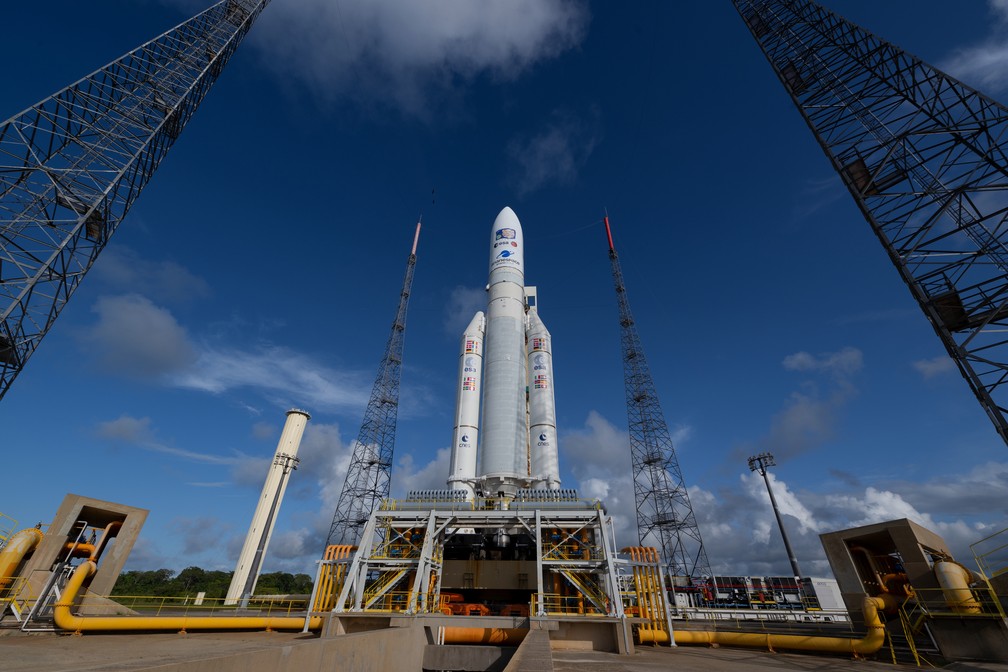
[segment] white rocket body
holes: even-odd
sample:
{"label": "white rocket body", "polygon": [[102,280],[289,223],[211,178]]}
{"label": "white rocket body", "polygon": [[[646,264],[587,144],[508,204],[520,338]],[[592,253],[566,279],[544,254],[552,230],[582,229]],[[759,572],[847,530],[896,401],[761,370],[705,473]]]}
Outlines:
{"label": "white rocket body", "polygon": [[254,590],[271,537],[277,514],[285,493],[291,469],[296,468],[298,449],[310,416],[306,411],[291,408],[286,415],[286,420],[271,464],[230,585],[224,603],[231,606],[243,598],[246,591],[250,593]]}
{"label": "white rocket body", "polygon": [[530,307],[528,314],[527,343],[528,359],[528,397],[531,470],[535,488],[559,489],[560,484],[556,429],[555,398],[550,334],[539,317],[536,308]]}
{"label": "white rocket body", "polygon": [[498,215],[491,230],[487,311],[485,316],[478,312],[463,335],[460,362],[449,488],[467,491],[469,498],[478,493],[489,497],[512,496],[521,488],[558,488],[560,484],[558,465],[551,343],[549,334],[527,296],[535,297],[535,289],[524,286],[524,242],[521,224],[513,211],[506,206]]}
{"label": "white rocket body", "polygon": [[519,220],[510,208],[506,207],[497,215],[491,233],[486,336],[485,346],[482,439],[479,451],[479,475],[483,478],[485,491],[492,495],[514,493],[528,477],[527,426],[525,391],[525,310],[523,233]]}
{"label": "white rocket body", "polygon": [[482,369],[486,320],[483,312],[477,312],[465,331],[461,340],[456,405],[456,414],[450,472],[448,484],[451,489],[467,491],[467,499],[472,499],[475,493],[473,485],[476,476],[477,450],[479,431],[479,421]]}

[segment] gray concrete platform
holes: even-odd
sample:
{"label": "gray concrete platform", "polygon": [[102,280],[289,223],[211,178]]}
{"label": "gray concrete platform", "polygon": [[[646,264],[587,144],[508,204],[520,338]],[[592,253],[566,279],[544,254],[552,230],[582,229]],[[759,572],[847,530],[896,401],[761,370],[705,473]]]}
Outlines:
{"label": "gray concrete platform", "polygon": [[298,633],[263,632],[193,633],[183,635],[175,633],[131,634],[90,634],[79,636],[45,633],[25,634],[18,632],[0,633],[0,668],[5,672],[71,672],[140,670],[164,664],[194,662],[221,656],[255,652],[295,645],[307,639],[316,640],[317,636]]}
{"label": "gray concrete platform", "polygon": [[[43,634],[28,634],[0,631],[0,668],[5,672],[120,672],[142,670],[197,670],[263,672],[284,669],[282,662],[291,662],[299,672],[311,670],[357,670],[366,668],[346,655],[312,656],[295,663],[297,649],[316,649],[327,642],[309,634],[272,632],[226,633],[89,634],[82,636]],[[769,672],[802,670],[832,672],[876,672],[917,669],[910,666],[892,666],[883,655],[878,661],[854,660],[839,656],[810,655],[727,648],[688,647],[666,648],[637,647],[635,655],[625,655],[588,651],[547,651],[541,646],[531,646],[529,660],[513,660],[514,666],[506,669],[549,669],[549,660],[555,672],[666,672],[670,670],[687,670],[691,672]],[[956,663],[945,668],[957,672],[1008,672],[1008,665],[984,663]],[[395,666],[382,665],[376,669],[412,669],[407,659],[399,657]],[[392,641],[367,642],[368,649],[389,647]],[[395,640],[406,639],[400,633]]]}
{"label": "gray concrete platform", "polygon": [[[895,666],[882,657],[875,661],[859,660],[835,656],[772,652],[722,647],[718,648],[695,647],[655,648],[637,646],[635,654],[628,656],[597,652],[554,651],[552,655],[554,672],[667,672],[672,669],[693,672],[765,672],[813,670],[819,672],[844,672],[856,670],[860,672],[893,672],[897,670],[915,670],[920,668],[904,665]],[[1008,665],[981,663],[958,663],[946,669],[962,672],[1008,672]]]}

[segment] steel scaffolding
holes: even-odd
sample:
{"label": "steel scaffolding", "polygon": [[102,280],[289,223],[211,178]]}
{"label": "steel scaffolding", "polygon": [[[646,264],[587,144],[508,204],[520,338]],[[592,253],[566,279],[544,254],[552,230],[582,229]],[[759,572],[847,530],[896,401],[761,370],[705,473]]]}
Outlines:
{"label": "steel scaffolding", "polygon": [[668,570],[673,576],[699,579],[712,573],[685,483],[631,311],[619,259],[614,246],[608,216],[604,220],[609,246],[609,254],[618,302],[624,375],[639,540],[640,546],[656,546]]}
{"label": "steel scaffolding", "polygon": [[1008,229],[1008,158],[1005,150],[1008,127],[1008,108],[854,24],[808,0],[733,0],[740,15],[885,249],[895,267],[1004,441],[1008,442],[1008,384]]}
{"label": "steel scaffolding", "polygon": [[269,0],[223,0],[194,17],[1,124],[0,129],[0,399],[4,395],[100,253],[252,25]]}
{"label": "steel scaffolding", "polygon": [[416,250],[420,227],[418,222],[415,232],[412,249],[408,259],[396,315],[371,393],[327,539],[326,546],[335,545],[357,544],[372,512],[389,494],[394,447],[407,310],[416,261]]}

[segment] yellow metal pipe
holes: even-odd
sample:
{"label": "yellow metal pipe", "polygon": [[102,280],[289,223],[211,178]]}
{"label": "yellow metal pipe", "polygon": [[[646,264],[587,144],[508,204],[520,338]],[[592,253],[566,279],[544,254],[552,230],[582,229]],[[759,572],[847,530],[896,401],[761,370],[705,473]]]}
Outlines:
{"label": "yellow metal pipe", "polygon": [[38,528],[26,528],[13,535],[0,553],[0,591],[6,589],[11,582],[19,566],[26,556],[36,549],[43,537],[43,533]]}
{"label": "yellow metal pipe", "polygon": [[[741,633],[717,631],[675,631],[674,640],[677,645],[713,644],[753,648],[782,649],[862,655],[873,654],[881,648],[885,639],[885,630],[878,611],[897,605],[896,599],[888,594],[877,597],[866,597],[863,603],[863,610],[867,631],[866,635],[860,639],[762,633]],[[640,629],[639,634],[640,643],[668,644],[668,634],[662,630]]]}
{"label": "yellow metal pipe", "polygon": [[444,644],[474,644],[516,646],[522,642],[529,631],[522,628],[477,628],[455,627],[444,627]]}
{"label": "yellow metal pipe", "polygon": [[[196,617],[182,616],[156,617],[85,617],[72,614],[71,608],[84,582],[98,570],[95,562],[88,561],[83,563],[74,571],[54,609],[54,621],[56,626],[63,630],[74,632],[146,631],[166,630],[175,631],[202,630],[299,630],[304,627],[305,617]],[[309,618],[309,629],[320,629],[322,621],[320,617]]]}
{"label": "yellow metal pipe", "polygon": [[981,606],[969,586],[974,577],[966,567],[954,561],[939,561],[934,564],[934,572],[937,580],[942,590],[947,604],[955,613],[976,614],[981,613]]}

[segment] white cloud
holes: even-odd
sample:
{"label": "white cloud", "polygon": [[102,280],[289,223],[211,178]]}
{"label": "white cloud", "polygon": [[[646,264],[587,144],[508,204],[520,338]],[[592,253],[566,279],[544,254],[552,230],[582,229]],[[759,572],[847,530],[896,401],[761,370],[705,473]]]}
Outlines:
{"label": "white cloud", "polygon": [[171,375],[171,382],[180,387],[199,390],[216,394],[243,389],[254,389],[273,398],[279,404],[306,406],[313,409],[331,409],[364,408],[370,390],[359,374],[337,371],[321,365],[310,357],[281,346],[263,345],[251,350],[204,346],[193,366]]}
{"label": "white cloud", "polygon": [[252,427],[252,435],[255,439],[266,441],[277,438],[279,435],[278,427],[272,423],[264,421],[260,421],[255,423]]}
{"label": "white cloud", "polygon": [[146,259],[130,248],[123,246],[110,245],[103,252],[91,273],[101,283],[119,291],[126,289],[132,292],[170,303],[184,302],[206,297],[211,293],[207,282],[176,262],[167,260],[155,261]]}
{"label": "white cloud", "polygon": [[[799,533],[813,532],[817,533],[821,531],[821,525],[814,517],[812,513],[799,499],[786,483],[778,479],[776,475],[768,470],[767,477],[781,513],[795,518],[799,524]],[[751,472],[741,477],[745,488],[754,499],[761,500],[772,510],[770,499],[763,476],[755,472]]]}
{"label": "white cloud", "polygon": [[[80,338],[90,354],[102,365],[104,371],[129,377],[154,380],[179,387],[217,394],[228,392],[253,390],[277,405],[307,406],[316,410],[351,409],[364,408],[368,395],[367,375],[354,371],[339,371],[323,365],[311,357],[282,346],[263,344],[246,349],[195,343],[169,310],[138,294],[99,297],[92,309],[99,319],[83,332]],[[242,401],[238,403],[255,415],[262,411]]]}
{"label": "white cloud", "polygon": [[510,141],[507,152],[514,166],[514,179],[519,196],[525,195],[550,184],[566,185],[574,182],[599,141],[600,135],[598,112],[589,119],[583,119],[571,113],[555,113],[550,121],[533,135],[518,137]]}
{"label": "white cloud", "polygon": [[1008,89],[1008,40],[1005,30],[1008,25],[1008,3],[1004,0],[989,0],[988,4],[995,20],[992,24],[992,34],[987,38],[978,44],[961,48],[938,65],[940,69],[987,93],[997,93]]}
{"label": "white cloud", "polygon": [[781,364],[786,370],[795,371],[818,371],[827,372],[837,376],[848,376],[861,370],[863,363],[863,354],[859,349],[851,347],[845,347],[836,352],[822,354],[818,356],[814,356],[807,352],[802,351],[786,356]]}
{"label": "white cloud", "polygon": [[784,405],[782,409],[773,416],[768,434],[758,442],[761,449],[770,450],[779,457],[788,457],[811,451],[834,436],[839,413],[845,402],[845,397],[839,393],[822,399],[817,393],[794,392]]}
{"label": "white cloud", "polygon": [[231,530],[217,518],[208,516],[201,516],[194,518],[176,518],[170,521],[168,526],[176,537],[182,541],[182,549],[185,556],[197,555],[220,548],[222,540],[228,536]]}
{"label": "white cloud", "polygon": [[593,410],[589,412],[584,428],[566,432],[560,438],[561,465],[566,465],[577,480],[582,481],[595,478],[609,479],[624,474],[629,478],[631,463],[628,434],[625,430],[617,428],[599,413]]}
{"label": "white cloud", "polygon": [[487,293],[485,288],[473,288],[461,286],[456,286],[451,291],[446,303],[444,325],[445,332],[455,338],[461,338],[463,332],[477,311],[485,311],[487,304]]}
{"label": "white cloud", "polygon": [[221,455],[176,447],[159,441],[151,427],[150,418],[136,418],[125,414],[114,420],[101,422],[97,426],[95,432],[98,437],[123,445],[173,456],[186,460],[210,464],[231,465],[239,464],[247,458],[240,453],[229,455]]}
{"label": "white cloud", "polygon": [[934,358],[918,360],[912,362],[913,368],[920,373],[923,378],[929,379],[955,371],[955,365],[952,359],[946,355],[942,355]]}
{"label": "white cloud", "polygon": [[417,465],[412,454],[406,453],[400,457],[393,472],[392,481],[394,496],[403,496],[411,490],[432,489],[447,489],[447,479],[450,469],[450,448],[439,448],[433,460],[424,465]]}
{"label": "white cloud", "polygon": [[[845,347],[838,351],[813,355],[803,350],[783,358],[782,365],[786,370],[811,374],[828,374],[830,383],[824,392],[811,381],[807,381],[802,390],[793,392],[772,419],[768,434],[757,441],[757,451],[770,450],[781,458],[811,451],[834,436],[840,413],[850,399],[857,391],[850,379],[863,368],[863,356],[859,348]],[[753,446],[744,446],[735,453],[750,450]]]}
{"label": "white cloud", "polygon": [[572,0],[486,0],[476,3],[466,0],[429,0],[425,2],[402,2],[398,0],[363,0],[335,2],[324,0],[272,3],[249,39],[265,56],[264,63],[283,78],[301,82],[325,100],[338,101],[348,98],[392,106],[417,115],[428,115],[437,104],[479,76],[486,75],[502,80],[512,80],[541,61],[550,59],[577,45],[585,36],[589,18],[586,4]]}
{"label": "white cloud", "polygon": [[186,368],[196,361],[197,355],[186,331],[167,309],[156,306],[146,297],[134,293],[120,296],[103,296],[98,299],[92,309],[98,316],[98,320],[82,334],[81,339],[105,370],[130,377],[155,378]]}

